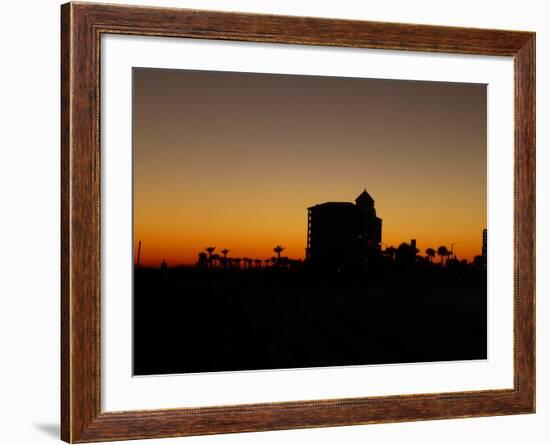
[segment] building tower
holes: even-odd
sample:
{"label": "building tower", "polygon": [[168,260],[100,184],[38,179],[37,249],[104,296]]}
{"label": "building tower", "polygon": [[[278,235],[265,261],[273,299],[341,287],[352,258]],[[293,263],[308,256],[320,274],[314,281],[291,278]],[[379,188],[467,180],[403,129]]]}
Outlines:
{"label": "building tower", "polygon": [[482,241],[482,252],[483,266],[486,271],[487,265],[487,229],[485,229],[483,230]]}
{"label": "building tower", "polygon": [[310,263],[318,265],[349,266],[361,264],[375,257],[380,253],[381,245],[382,221],[376,214],[374,199],[365,190],[355,199],[355,204],[347,202],[328,202],[316,205],[308,208],[308,224],[306,258]]}

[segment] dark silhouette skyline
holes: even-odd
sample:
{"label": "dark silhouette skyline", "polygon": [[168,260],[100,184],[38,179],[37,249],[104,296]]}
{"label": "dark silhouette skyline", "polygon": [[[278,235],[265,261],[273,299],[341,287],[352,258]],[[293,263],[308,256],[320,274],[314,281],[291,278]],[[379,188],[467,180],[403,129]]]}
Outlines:
{"label": "dark silhouette skyline", "polygon": [[[217,250],[222,254],[216,253],[217,247],[209,246],[199,253],[195,265],[202,269],[216,268],[229,269],[247,269],[267,267],[290,267],[295,268],[302,265],[309,267],[349,268],[360,269],[380,267],[382,262],[389,260],[409,267],[424,263],[432,264],[436,255],[440,257],[439,265],[443,266],[451,260],[469,264],[466,259],[457,258],[454,247],[460,243],[451,243],[451,250],[443,244],[436,249],[429,247],[425,249],[425,256],[419,255],[420,251],[417,247],[417,239],[411,239],[410,244],[402,241],[397,248],[391,245],[382,250],[382,219],[377,216],[374,200],[365,188],[355,200],[355,204],[348,202],[324,202],[307,208],[307,233],[304,259],[298,258],[294,259],[280,255],[286,248],[278,243],[273,249],[275,256],[264,259],[245,256],[241,257],[228,257],[230,250],[226,248]],[[486,270],[487,258],[487,229],[483,229],[480,254],[474,256],[471,263],[475,266],[482,264]],[[141,240],[139,240],[136,267],[140,267]],[[164,269],[168,267],[164,257],[159,268]]]}
{"label": "dark silhouette skyline", "polygon": [[[195,267],[170,266],[164,260],[158,268],[136,266],[134,274],[134,374],[139,375],[292,368],[485,359],[487,355],[486,265],[482,255],[477,255],[472,263],[459,259],[445,246],[438,247],[440,261],[433,261],[436,249],[428,248],[424,257],[413,240],[366,253],[367,259],[332,257],[322,264],[283,256],[284,246],[277,244],[271,250],[274,256],[266,259],[229,256],[229,250],[209,246],[199,253]],[[332,255],[346,255],[346,249],[333,251]]]}

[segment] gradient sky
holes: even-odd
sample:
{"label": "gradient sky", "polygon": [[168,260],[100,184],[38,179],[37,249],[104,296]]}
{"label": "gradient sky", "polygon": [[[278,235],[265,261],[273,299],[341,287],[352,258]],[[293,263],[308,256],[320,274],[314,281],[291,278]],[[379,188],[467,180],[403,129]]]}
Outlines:
{"label": "gradient sky", "polygon": [[133,110],[134,190],[134,243],[142,242],[141,263],[157,266],[164,257],[170,265],[195,263],[199,252],[208,246],[231,249],[229,256],[266,259],[274,255],[272,249],[277,243],[285,246],[284,256],[303,259],[306,243],[307,207],[327,201],[353,201],[365,187],[375,200],[377,213],[383,220],[382,242],[396,247],[415,238],[422,255],[426,248],[458,243],[455,249],[458,257],[470,260],[481,252],[482,230],[486,225],[486,85],[309,76],[301,76],[135,68],[133,72],[134,92]]}

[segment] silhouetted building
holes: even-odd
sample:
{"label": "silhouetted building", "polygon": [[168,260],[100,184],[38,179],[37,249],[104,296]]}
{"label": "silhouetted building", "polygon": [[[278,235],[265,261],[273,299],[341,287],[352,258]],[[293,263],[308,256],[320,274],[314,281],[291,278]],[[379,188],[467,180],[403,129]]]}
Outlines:
{"label": "silhouetted building", "polygon": [[373,199],[365,190],[355,199],[355,204],[346,202],[328,202],[308,208],[308,229],[306,255],[306,259],[312,263],[321,264],[332,264],[343,265],[360,263],[372,258],[380,253],[381,244],[382,222],[381,218],[377,217]]}
{"label": "silhouetted building", "polygon": [[486,270],[487,264],[487,229],[484,229],[483,232],[482,250],[483,266]]}

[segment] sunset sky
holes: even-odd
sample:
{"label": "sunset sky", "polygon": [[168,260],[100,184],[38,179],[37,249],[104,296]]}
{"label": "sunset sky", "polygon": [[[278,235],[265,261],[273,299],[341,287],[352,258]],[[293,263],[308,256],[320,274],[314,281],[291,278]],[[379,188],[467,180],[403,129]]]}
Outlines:
{"label": "sunset sky", "polygon": [[270,258],[277,243],[286,247],[283,255],[303,259],[306,245],[307,207],[329,201],[353,201],[365,187],[374,200],[378,216],[382,218],[382,243],[395,246],[414,238],[423,255],[426,248],[456,243],[457,257],[469,259],[481,253],[482,231],[486,226],[486,85],[217,72],[134,68],[133,74],[134,244],[142,240],[141,263],[156,266],[165,258],[169,265],[194,264],[200,251],[209,246],[229,249],[232,257]]}

